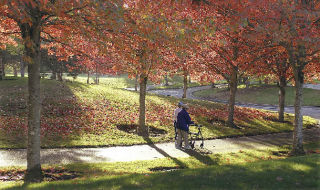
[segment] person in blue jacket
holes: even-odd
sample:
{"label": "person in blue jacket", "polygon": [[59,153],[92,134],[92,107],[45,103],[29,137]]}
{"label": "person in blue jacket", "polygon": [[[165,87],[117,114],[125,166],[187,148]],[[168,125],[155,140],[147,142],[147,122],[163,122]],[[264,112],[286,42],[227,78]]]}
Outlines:
{"label": "person in blue jacket", "polygon": [[182,110],[178,113],[177,120],[177,137],[178,135],[177,139],[176,148],[180,149],[182,144],[182,138],[184,141],[184,148],[187,149],[191,149],[191,147],[189,144],[188,137],[189,129],[189,125],[194,123],[192,122],[188,112],[187,111],[189,107],[185,104],[182,105]]}

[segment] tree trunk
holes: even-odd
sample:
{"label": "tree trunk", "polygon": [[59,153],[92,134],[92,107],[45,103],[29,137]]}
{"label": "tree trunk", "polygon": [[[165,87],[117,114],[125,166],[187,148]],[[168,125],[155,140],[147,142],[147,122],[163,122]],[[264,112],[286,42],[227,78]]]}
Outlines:
{"label": "tree trunk", "polygon": [[148,78],[143,74],[141,75],[140,76],[140,92],[139,101],[140,105],[139,106],[139,122],[138,131],[138,135],[145,137],[148,137],[149,135],[149,131],[147,125],[146,127],[145,111],[146,107],[145,102],[146,94],[147,80]]}
{"label": "tree trunk", "polygon": [[136,75],[135,80],[135,91],[138,91],[138,75]]}
{"label": "tree trunk", "polygon": [[59,68],[57,73],[58,81],[63,81],[63,73],[62,64],[60,64]]}
{"label": "tree trunk", "polygon": [[99,78],[98,74],[96,74],[95,83],[95,84],[99,84]]}
{"label": "tree trunk", "polygon": [[58,79],[57,78],[57,73],[53,70],[52,69],[52,74],[50,78],[54,80]]}
{"label": "tree trunk", "polygon": [[284,122],[284,116],[285,100],[285,95],[286,91],[285,93],[286,81],[286,77],[284,76],[280,76],[279,85],[279,107],[278,118],[280,122]]}
{"label": "tree trunk", "polygon": [[183,89],[183,94],[182,98],[186,98],[187,96],[188,82],[188,74],[186,70],[184,70],[184,82],[183,80],[184,84]]}
{"label": "tree trunk", "polygon": [[247,90],[250,86],[250,79],[248,77],[244,77],[243,80],[245,81],[243,81],[246,86],[246,88]]}
{"label": "tree trunk", "polygon": [[18,77],[18,70],[16,66],[13,66],[14,73],[14,77]]}
{"label": "tree trunk", "polygon": [[215,82],[212,82],[211,84],[211,88],[216,88]]}
{"label": "tree trunk", "polygon": [[90,80],[90,72],[88,72],[87,75],[87,84],[89,84]]}
{"label": "tree trunk", "polygon": [[[2,69],[0,67],[0,80],[2,80],[3,79],[2,74]],[[0,65],[2,65],[2,54],[0,54],[1,55],[0,58]],[[0,51],[0,53],[1,53],[1,52]]]}
{"label": "tree trunk", "polygon": [[231,76],[229,82],[230,92],[228,108],[228,116],[227,125],[230,127],[237,128],[237,127],[234,123],[234,116],[235,102],[237,87],[238,81],[237,77],[238,72],[236,67],[235,69],[233,66]]}
{"label": "tree trunk", "polygon": [[295,110],[295,120],[294,124],[293,141],[293,148],[291,152],[292,155],[301,155],[305,154],[305,152],[303,146],[303,134],[302,130],[303,126],[303,117],[301,109],[303,98],[303,79],[304,81],[303,71],[296,68],[295,70],[294,68],[295,86],[295,92],[296,90],[295,99],[295,106],[294,104]]}
{"label": "tree trunk", "polygon": [[62,74],[62,72],[58,72],[60,73],[57,73],[58,81],[63,81]]}
{"label": "tree trunk", "polygon": [[99,84],[99,78],[98,69],[98,65],[96,63],[96,73],[95,84]]}
{"label": "tree trunk", "polygon": [[25,69],[26,65],[21,57],[20,64],[20,73],[22,78],[25,77]]}
{"label": "tree trunk", "polygon": [[191,76],[189,76],[189,84],[192,83]]}
{"label": "tree trunk", "polygon": [[165,82],[164,86],[169,86],[168,77],[166,74],[164,77]]}
{"label": "tree trunk", "polygon": [[303,91],[304,75],[303,71],[305,63],[304,62],[306,59],[306,51],[304,46],[299,45],[298,48],[298,56],[295,56],[292,47],[289,50],[289,60],[292,68],[293,68],[295,84],[295,106],[294,104],[295,110],[295,118],[293,136],[293,148],[290,154],[293,155],[301,155],[305,154],[305,152],[303,146],[303,131],[302,133],[303,125],[303,117],[301,109],[302,105],[303,97]]}
{"label": "tree trunk", "polygon": [[3,80],[5,77],[5,71],[6,57],[5,53],[2,54],[2,59],[0,67],[1,73]]}
{"label": "tree trunk", "polygon": [[28,102],[28,132],[27,155],[27,171],[25,177],[25,182],[40,182],[43,178],[41,169],[40,156],[40,126],[41,108],[40,85],[40,29],[41,15],[35,15],[32,17],[32,21],[31,25],[27,24],[20,24],[20,28],[24,41],[24,45],[28,59],[28,91],[29,95]]}

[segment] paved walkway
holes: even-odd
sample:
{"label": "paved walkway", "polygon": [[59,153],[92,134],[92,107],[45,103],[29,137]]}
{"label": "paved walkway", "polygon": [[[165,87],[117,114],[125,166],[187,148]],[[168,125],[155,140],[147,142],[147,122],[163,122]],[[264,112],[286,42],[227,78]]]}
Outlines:
{"label": "paved walkway", "polygon": [[[174,143],[166,143],[146,145],[123,146],[103,148],[83,148],[71,149],[73,148],[65,149],[41,149],[41,160],[42,164],[66,164],[75,162],[80,163],[87,162],[85,163],[110,162],[143,160],[151,160],[159,158],[173,158],[194,156],[198,156],[202,153],[216,153],[237,152],[240,150],[244,150],[256,148],[263,148],[288,144],[292,144],[292,132],[287,133],[280,133],[247,137],[231,138],[210,140],[206,140],[204,144],[204,149],[200,149],[199,146],[200,142],[196,142],[196,150],[191,150],[185,151],[174,148]],[[26,166],[26,152],[25,148],[20,150],[0,150],[0,166]],[[304,129],[304,142],[320,142],[320,128]]]}
{"label": "paved walkway", "polygon": [[[80,148],[58,149],[41,149],[41,160],[42,164],[65,164],[77,162],[95,163],[96,162],[114,162],[123,161],[146,160],[169,157],[170,158],[196,156],[202,153],[214,153],[237,152],[237,151],[255,148],[262,148],[290,144],[292,144],[292,133],[283,133],[245,137],[209,140],[205,140],[204,149],[197,148],[196,151],[192,150],[187,151],[179,150],[174,148],[174,143],[168,143],[145,145],[123,146],[103,148]],[[0,166],[26,166],[26,149],[21,149],[19,150],[0,150]],[[308,129],[304,130],[304,142],[320,142],[320,128]],[[188,93],[188,97],[195,98],[192,94],[195,91],[208,88],[209,87],[198,87],[189,89]],[[171,94],[162,94],[165,95],[173,95],[181,97],[177,90],[170,91],[169,89],[164,92]],[[320,119],[320,112],[315,111],[314,117]],[[260,108],[267,109],[266,105]],[[310,109],[315,110],[312,106]],[[257,104],[254,108],[258,108]],[[197,146],[199,143],[196,143],[196,148]],[[305,114],[308,115],[309,111]]]}
{"label": "paved walkway", "polygon": [[313,89],[320,90],[320,84],[304,84],[304,88],[309,88]]}

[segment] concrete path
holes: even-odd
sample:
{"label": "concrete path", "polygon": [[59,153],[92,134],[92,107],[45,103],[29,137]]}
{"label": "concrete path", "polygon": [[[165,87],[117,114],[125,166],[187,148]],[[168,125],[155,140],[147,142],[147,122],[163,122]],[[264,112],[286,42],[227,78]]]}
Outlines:
{"label": "concrete path", "polygon": [[[254,149],[290,144],[292,144],[292,132],[288,133],[280,133],[247,137],[231,138],[210,140],[206,140],[204,144],[204,149],[200,149],[199,146],[200,142],[196,142],[196,150],[191,150],[185,151],[174,148],[174,143],[168,143],[145,145],[123,146],[102,148],[54,149],[41,149],[41,160],[42,164],[57,164],[80,163],[114,162],[144,160],[151,160],[159,158],[173,158],[194,156],[198,156],[202,153],[216,153],[237,152],[240,150]],[[21,149],[19,150],[0,150],[0,166],[26,166],[26,149]],[[304,129],[304,142],[320,142],[320,128]]]}
{"label": "concrete path", "polygon": [[313,89],[320,90],[320,84],[304,84],[304,88],[309,88]]}

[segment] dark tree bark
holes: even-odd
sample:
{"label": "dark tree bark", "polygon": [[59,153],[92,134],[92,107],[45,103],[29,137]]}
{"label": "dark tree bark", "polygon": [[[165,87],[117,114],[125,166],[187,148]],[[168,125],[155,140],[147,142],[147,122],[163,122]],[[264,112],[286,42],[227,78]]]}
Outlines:
{"label": "dark tree bark", "polygon": [[238,72],[237,68],[233,67],[232,66],[232,71],[230,76],[230,80],[228,82],[230,88],[230,92],[228,108],[228,116],[227,125],[230,127],[237,128],[235,124],[234,123],[234,115],[235,101],[237,89],[238,81]]}
{"label": "dark tree bark", "polygon": [[[2,69],[0,67],[0,80],[2,80],[3,79],[2,74]],[[2,65],[2,56],[0,56],[0,65]],[[0,53],[0,55],[1,55],[1,54]]]}
{"label": "dark tree bark", "polygon": [[164,86],[169,86],[168,77],[166,74],[164,77],[165,82]]}
{"label": "dark tree bark", "polygon": [[6,78],[5,77],[5,65],[7,61],[6,56],[4,52],[2,52],[2,59],[0,67],[0,71],[2,79]]}
{"label": "dark tree bark", "polygon": [[183,94],[182,98],[186,98],[187,96],[188,82],[188,73],[185,69],[183,75],[184,76],[183,85],[184,83],[183,88]]}
{"label": "dark tree bark", "polygon": [[136,75],[135,80],[135,91],[138,91],[138,75]]}
{"label": "dark tree bark", "polygon": [[62,74],[62,72],[61,72],[57,73],[58,82],[59,81],[63,81]]}
{"label": "dark tree bark", "polygon": [[90,72],[88,70],[87,77],[87,84],[90,84]]}
{"label": "dark tree bark", "polygon": [[212,82],[211,84],[211,88],[216,88],[215,82]]}
{"label": "dark tree bark", "polygon": [[32,23],[19,23],[20,30],[24,41],[24,45],[26,53],[28,60],[28,90],[29,94],[28,105],[28,132],[27,155],[27,171],[25,177],[25,182],[37,182],[42,181],[43,178],[41,169],[40,156],[40,124],[41,108],[40,85],[40,38],[41,26],[40,26],[42,15],[41,17],[40,10],[36,7],[29,10]]}
{"label": "dark tree bark", "polygon": [[15,66],[13,66],[14,73],[14,77],[18,77],[18,68]]}
{"label": "dark tree bark", "polygon": [[57,78],[57,73],[53,70],[52,69],[52,74],[50,78],[54,80],[58,79]]}
{"label": "dark tree bark", "polygon": [[99,75],[98,70],[98,66],[96,63],[96,73],[95,84],[99,84]]}
{"label": "dark tree bark", "polygon": [[248,77],[244,77],[243,80],[245,81],[243,81],[246,86],[246,88],[247,90],[250,86],[250,81]]}
{"label": "dark tree bark", "polygon": [[21,55],[20,62],[20,73],[22,78],[25,77],[25,71],[26,65],[22,58],[22,57]]}
{"label": "dark tree bark", "polygon": [[63,67],[62,69],[63,65],[61,64],[60,63],[59,68],[57,74],[58,81],[63,81]]}
{"label": "dark tree bark", "polygon": [[287,84],[286,77],[284,76],[280,76],[279,87],[279,106],[278,119],[280,122],[284,122],[284,117],[285,101],[285,95],[286,93],[285,88]]}
{"label": "dark tree bark", "polygon": [[139,122],[138,131],[138,135],[145,137],[148,137],[149,135],[149,130],[147,126],[146,125],[146,121],[145,114],[146,104],[145,100],[146,98],[146,93],[147,81],[148,79],[146,75],[142,74],[140,76],[140,86],[139,107]]}

